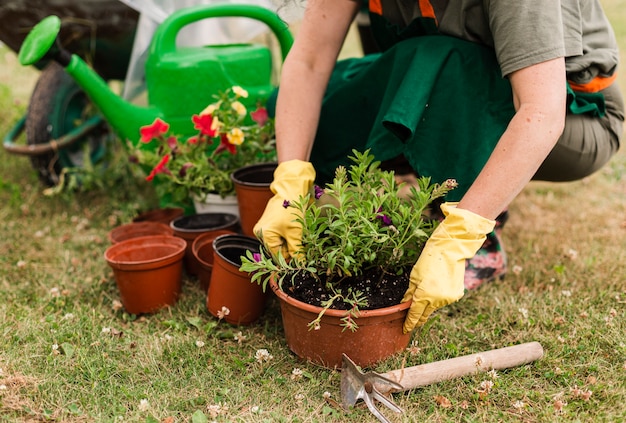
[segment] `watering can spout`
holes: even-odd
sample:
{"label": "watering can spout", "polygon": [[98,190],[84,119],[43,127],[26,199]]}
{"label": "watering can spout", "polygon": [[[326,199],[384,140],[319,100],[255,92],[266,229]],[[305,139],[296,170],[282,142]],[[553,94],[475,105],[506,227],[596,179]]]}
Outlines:
{"label": "watering can spout", "polygon": [[62,48],[57,37],[61,27],[61,20],[56,16],[49,16],[36,25],[26,38],[18,54],[18,59],[22,65],[33,65],[43,59],[57,61],[86,93],[123,140],[137,140],[140,126],[151,124],[155,118],[163,116],[156,107],[144,107],[133,104],[125,100],[114,92],[101,77],[78,56],[70,53]]}
{"label": "watering can spout", "polygon": [[61,27],[61,20],[56,16],[49,16],[36,25],[26,38],[20,50],[18,57],[22,65],[33,65],[45,58],[59,62],[99,109],[111,126],[123,140],[129,140],[136,146],[139,142],[139,127],[151,124],[157,117],[169,122],[171,131],[181,135],[191,135],[196,132],[191,121],[191,116],[204,110],[216,95],[234,86],[240,86],[248,92],[249,96],[241,100],[245,107],[255,107],[267,100],[274,88],[271,82],[272,64],[271,52],[266,46],[250,44],[209,45],[196,48],[178,46],[176,42],[179,31],[184,27],[198,21],[211,18],[230,17],[252,18],[266,24],[276,36],[284,59],[293,42],[288,26],[272,11],[259,6],[240,4],[213,4],[180,9],[169,16],[159,27],[153,37],[145,69],[148,105],[143,107],[127,101],[112,91],[105,81],[78,56],[64,51],[57,40]]}

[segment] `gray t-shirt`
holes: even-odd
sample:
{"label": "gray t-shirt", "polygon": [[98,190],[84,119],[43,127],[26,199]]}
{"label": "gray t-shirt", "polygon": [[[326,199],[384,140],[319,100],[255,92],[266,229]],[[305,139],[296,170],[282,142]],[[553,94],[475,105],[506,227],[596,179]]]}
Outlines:
{"label": "gray t-shirt", "polygon": [[615,36],[598,0],[552,0],[539,2],[527,0],[431,0],[432,9],[421,11],[417,0],[381,0],[383,15],[388,21],[401,27],[405,26],[418,17],[429,17],[430,11],[434,13],[440,33],[480,43],[494,48],[503,76],[528,66],[559,57],[565,57],[568,80],[583,84],[598,76],[610,76],[615,72],[619,59],[619,53]]}

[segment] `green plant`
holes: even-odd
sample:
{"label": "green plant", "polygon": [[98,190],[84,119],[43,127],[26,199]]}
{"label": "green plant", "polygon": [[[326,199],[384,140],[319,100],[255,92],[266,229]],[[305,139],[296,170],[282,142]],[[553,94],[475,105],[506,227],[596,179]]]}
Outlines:
{"label": "green plant", "polygon": [[400,188],[392,171],[383,171],[370,153],[353,151],[351,159],[354,163],[348,168],[341,166],[337,168],[333,182],[328,184],[325,189],[315,186],[313,193],[284,205],[295,210],[294,216],[302,227],[302,245],[291,260],[287,262],[280,252],[274,255],[268,253],[267,248],[255,257],[251,252],[243,260],[241,269],[253,273],[252,280],[266,285],[271,277],[276,277],[281,288],[287,278],[308,277],[320,281],[328,292],[327,297],[322,304],[324,309],[316,321],[310,323],[315,327],[325,310],[342,301],[348,304],[350,311],[344,321],[346,327],[355,328],[353,317],[368,304],[365,292],[351,286],[351,278],[370,272],[380,278],[390,275],[401,275],[416,261],[426,241],[436,226],[436,222],[426,217],[427,208],[436,199],[442,197],[456,186],[456,181],[449,180],[442,184],[431,184],[430,178],[423,177],[418,179],[418,188],[412,187],[408,198],[402,198],[397,194]]}
{"label": "green plant", "polygon": [[141,128],[141,141],[139,147],[135,149],[133,159],[150,170],[146,178],[149,182],[154,179],[157,192],[170,194],[173,201],[184,201],[193,195],[201,199],[208,193],[217,193],[223,197],[234,193],[234,187],[230,177],[231,172],[243,166],[256,163],[274,161],[276,157],[275,149],[273,121],[268,118],[267,110],[260,105],[255,111],[249,112],[239,99],[248,97],[248,92],[237,85],[215,96],[216,101],[191,119],[198,134],[182,141],[177,135],[169,134],[169,124],[158,118],[152,124]]}

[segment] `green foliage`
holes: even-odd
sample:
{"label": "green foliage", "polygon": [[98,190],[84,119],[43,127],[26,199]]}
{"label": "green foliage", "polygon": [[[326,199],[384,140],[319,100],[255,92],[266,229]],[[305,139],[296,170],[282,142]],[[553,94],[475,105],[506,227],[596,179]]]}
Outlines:
{"label": "green foliage", "polygon": [[235,170],[250,164],[275,161],[276,157],[273,120],[267,118],[267,110],[261,106],[250,113],[238,99],[249,96],[247,92],[240,87],[233,87],[215,96],[216,100],[203,111],[191,118],[198,131],[197,135],[181,141],[177,135],[168,134],[169,125],[158,118],[152,125],[141,128],[142,136],[139,147],[134,150],[134,158],[148,173],[147,180],[155,180],[160,199],[168,195],[174,203],[179,203],[193,195],[202,200],[207,193],[216,193],[223,197],[234,193],[234,185],[229,175]]}
{"label": "green foliage", "polygon": [[380,269],[383,273],[397,274],[416,261],[426,241],[436,226],[435,222],[425,216],[426,209],[435,200],[442,197],[457,184],[453,181],[447,181],[443,184],[431,184],[430,178],[422,177],[418,179],[418,189],[412,186],[409,198],[401,198],[393,171],[383,171],[368,150],[363,153],[353,150],[352,164],[349,168],[337,167],[334,180],[323,189],[316,187],[314,193],[290,202],[295,211],[294,216],[302,228],[302,245],[288,264],[279,251],[275,256],[265,249],[256,258],[250,252],[242,261],[241,269],[253,274],[253,280],[266,285],[270,277],[276,277],[282,288],[285,278],[304,273],[323,282],[330,296],[317,319],[311,323],[312,328],[316,326],[324,312],[339,300],[347,302],[351,308],[344,322],[346,328],[356,329],[353,318],[367,302],[363,293],[349,286],[348,277],[359,275],[372,268]]}

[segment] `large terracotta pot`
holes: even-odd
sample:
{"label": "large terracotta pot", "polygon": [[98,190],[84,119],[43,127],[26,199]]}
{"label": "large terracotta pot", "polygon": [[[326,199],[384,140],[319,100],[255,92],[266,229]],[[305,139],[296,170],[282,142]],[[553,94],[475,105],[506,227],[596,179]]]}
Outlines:
{"label": "large terracotta pot", "polygon": [[194,276],[198,274],[199,268],[199,264],[193,254],[192,249],[193,241],[199,236],[205,233],[226,230],[236,232],[239,227],[239,219],[235,214],[217,212],[215,213],[203,213],[180,217],[171,222],[170,225],[174,232],[174,235],[183,239],[187,242],[187,246],[184,259],[185,268],[188,274]]}
{"label": "large terracotta pot", "polygon": [[342,367],[342,353],[347,354],[358,366],[367,367],[405,349],[408,345],[411,334],[404,334],[402,328],[406,316],[411,303],[410,301],[397,305],[380,309],[362,311],[356,322],[359,328],[354,332],[341,326],[341,320],[346,314],[345,310],[328,309],[322,317],[319,329],[310,329],[308,324],[317,318],[322,308],[304,303],[287,295],[274,280],[270,280],[270,286],[279,299],[286,341],[290,349],[299,357],[328,368]]}
{"label": "large terracotta pot", "polygon": [[129,239],[110,246],[105,252],[104,256],[108,264],[113,270],[117,286],[119,290],[122,304],[129,314],[138,314],[154,312],[163,307],[174,305],[178,299],[181,290],[182,262],[186,246],[185,240],[172,236],[155,235]]}
{"label": "large terracotta pot", "polygon": [[238,202],[242,233],[249,236],[254,236],[253,229],[254,226],[260,218],[268,202],[273,196],[273,194],[270,189],[270,185],[273,180],[273,173],[277,166],[277,163],[261,163],[243,167],[235,171],[231,174],[231,178],[234,184]]}
{"label": "large terracotta pot", "polygon": [[218,237],[213,241],[214,255],[214,263],[207,295],[207,309],[214,316],[219,317],[225,308],[229,312],[222,317],[229,323],[237,325],[247,325],[256,321],[263,313],[269,292],[264,292],[259,284],[251,282],[251,277],[249,273],[239,271],[241,264],[241,256],[245,256],[248,250],[258,253],[260,249],[260,242],[254,238],[237,234],[232,235],[223,235]]}
{"label": "large terracotta pot", "polygon": [[133,238],[154,235],[173,235],[174,231],[171,227],[163,223],[150,221],[143,222],[134,222],[118,226],[109,231],[108,235],[109,241],[113,244]]}
{"label": "large terracotta pot", "polygon": [[202,289],[207,292],[210,282],[214,260],[214,254],[213,241],[219,236],[227,234],[235,234],[235,232],[227,230],[218,230],[205,233],[198,236],[192,243],[192,253],[198,264],[197,273],[197,277],[200,282]]}

